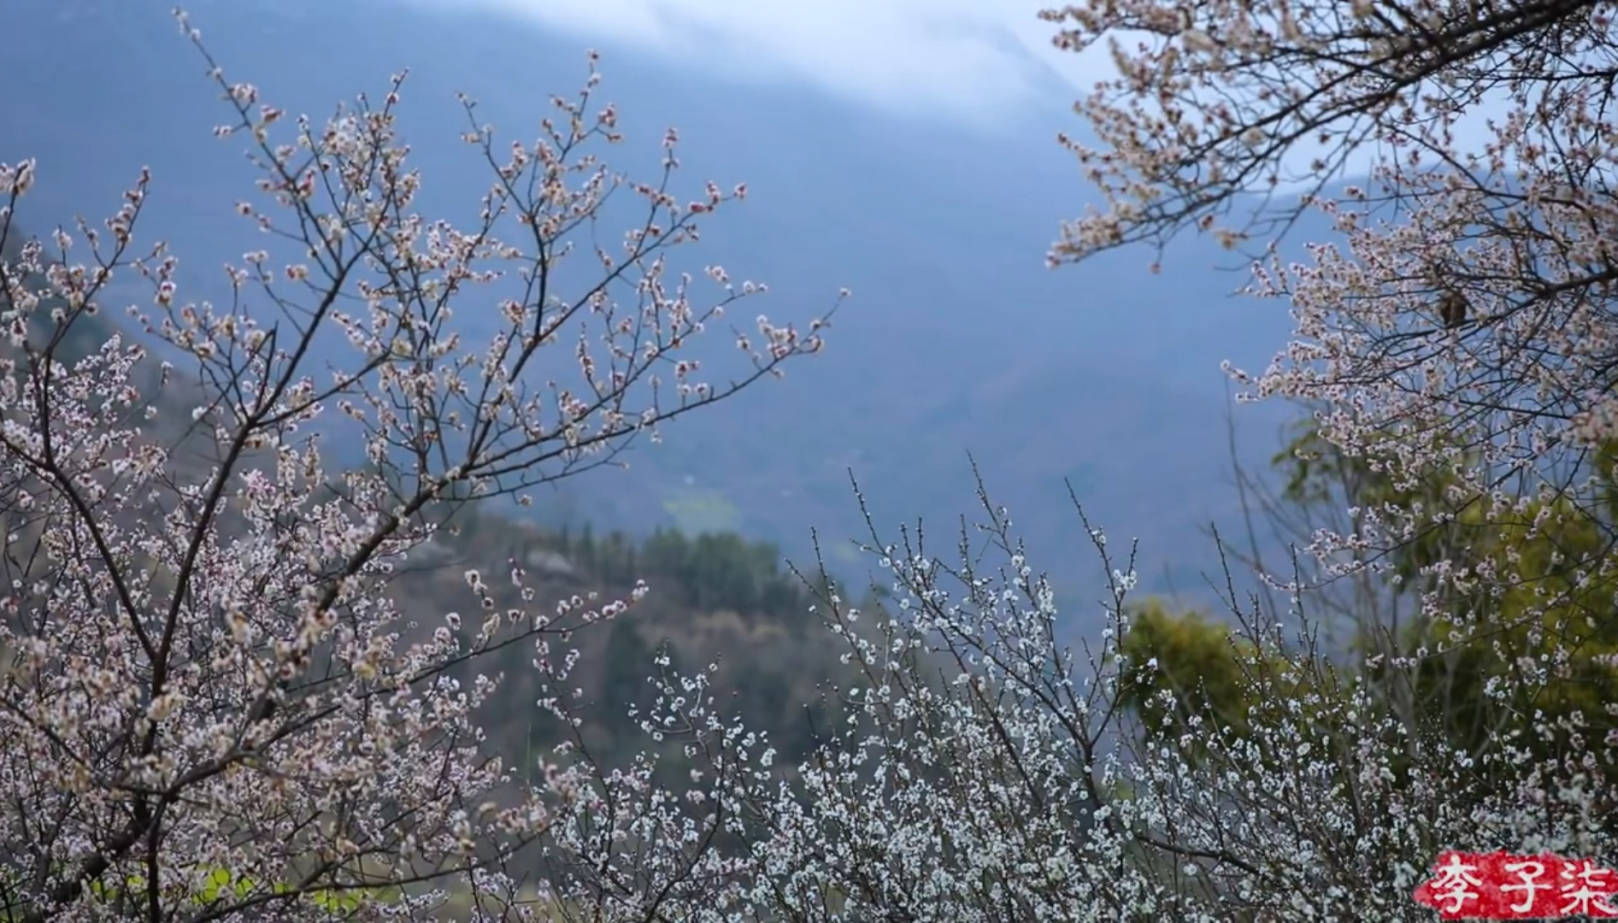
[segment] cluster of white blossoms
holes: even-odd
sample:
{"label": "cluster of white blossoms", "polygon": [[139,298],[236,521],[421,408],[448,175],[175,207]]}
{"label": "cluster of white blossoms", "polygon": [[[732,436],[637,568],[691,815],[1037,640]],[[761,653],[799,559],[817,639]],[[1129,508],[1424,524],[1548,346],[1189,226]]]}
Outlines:
{"label": "cluster of white blossoms", "polygon": [[[868,550],[893,575],[886,603],[864,612],[828,588],[816,608],[845,646],[848,674],[826,690],[839,707],[814,752],[797,766],[772,767],[764,737],[722,717],[706,693],[705,674],[658,682],[659,699],[642,724],[650,740],[677,739],[694,765],[689,787],[658,787],[649,756],[631,772],[598,775],[598,801],[569,821],[571,861],[612,875],[572,901],[599,919],[782,920],[1036,920],[1429,919],[1431,911],[1410,898],[1446,847],[1605,857],[1615,849],[1598,767],[1586,752],[1548,758],[1528,740],[1497,740],[1497,750],[1478,753],[1406,724],[1371,679],[1340,673],[1276,624],[1246,612],[1252,635],[1237,656],[1254,702],[1240,730],[1202,709],[1154,728],[1125,706],[1121,686],[1132,665],[1126,654],[1134,560],[1116,563],[1096,530],[1093,547],[1109,575],[1108,628],[1096,643],[1062,642],[1052,586],[1027,560],[1005,514],[984,499],[984,521],[946,561],[929,552],[918,534]],[[1545,727],[1546,739],[1566,743],[1570,727]],[[609,836],[609,817],[625,816]]]}

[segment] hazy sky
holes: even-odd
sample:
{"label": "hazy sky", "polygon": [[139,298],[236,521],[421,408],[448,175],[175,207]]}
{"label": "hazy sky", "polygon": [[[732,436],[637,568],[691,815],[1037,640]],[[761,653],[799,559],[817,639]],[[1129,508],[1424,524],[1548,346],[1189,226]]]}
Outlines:
{"label": "hazy sky", "polygon": [[587,42],[624,43],[651,51],[669,60],[749,79],[811,82],[840,95],[885,108],[920,109],[967,120],[992,120],[995,114],[1051,91],[1054,71],[1074,81],[1082,71],[1076,56],[1050,48],[1051,27],[1036,17],[1042,0],[429,0],[438,3],[475,4],[532,19],[548,27],[569,31]]}
{"label": "hazy sky", "polygon": [[[990,126],[1029,103],[1067,105],[1114,70],[1105,50],[1093,49],[1082,55],[1055,50],[1049,40],[1055,29],[1037,14],[1056,0],[414,0],[451,8],[477,7],[529,20],[547,29],[564,31],[586,45],[640,48],[670,63],[749,80],[808,83],[855,102],[908,113]],[[1454,130],[1464,146],[1481,145],[1491,134],[1486,119],[1497,107],[1481,105]],[[1287,156],[1288,175],[1307,185],[1315,178],[1308,165],[1316,150],[1306,141]],[[1367,149],[1350,172],[1368,170],[1375,152]]]}

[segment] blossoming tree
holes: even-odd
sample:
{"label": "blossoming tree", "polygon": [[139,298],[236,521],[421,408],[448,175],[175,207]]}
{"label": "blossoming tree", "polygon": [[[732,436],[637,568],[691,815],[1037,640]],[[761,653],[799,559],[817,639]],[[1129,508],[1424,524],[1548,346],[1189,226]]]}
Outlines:
{"label": "blossoming tree", "polygon": [[[1316,549],[1329,556],[1358,541],[1390,547],[1476,508],[1494,519],[1520,518],[1534,505],[1541,525],[1566,514],[1595,520],[1610,534],[1610,513],[1593,466],[1611,463],[1599,450],[1613,438],[1613,330],[1610,315],[1613,150],[1606,74],[1615,55],[1612,9],[1601,3],[1376,2],[1276,3],[1093,3],[1045,13],[1063,28],[1057,44],[1077,50],[1110,48],[1120,71],[1079,104],[1094,138],[1064,138],[1104,197],[1102,205],[1067,226],[1050,259],[1062,263],[1134,241],[1160,242],[1185,229],[1257,253],[1251,293],[1289,301],[1296,320],[1296,337],[1262,374],[1238,374],[1259,395],[1318,402],[1319,436],[1353,454],[1374,454],[1401,490],[1436,470],[1456,476],[1438,503],[1365,509],[1353,537],[1323,534]],[[1275,246],[1295,220],[1311,209],[1330,220],[1333,239],[1308,245],[1305,260],[1289,263]],[[1482,579],[1500,587],[1538,576],[1511,572],[1440,569],[1437,584],[1454,589]],[[1560,564],[1591,578],[1605,575],[1618,560],[1604,550]],[[1544,504],[1547,493],[1570,500],[1565,508]]]}
{"label": "blossoming tree", "polygon": [[[522,847],[543,838],[583,797],[564,769],[533,775],[492,757],[473,715],[500,684],[464,667],[495,648],[528,644],[541,686],[562,695],[572,663],[567,633],[618,614],[638,598],[537,601],[520,568],[499,577],[468,574],[467,612],[419,626],[401,619],[388,579],[459,505],[513,496],[609,461],[632,440],[655,440],[662,424],[722,400],[821,346],[820,334],[758,318],[734,370],[712,378],[691,345],[737,301],[763,289],[712,267],[696,280],[671,268],[670,251],[697,241],[701,224],[745,194],[708,184],[691,202],[677,197],[675,133],[666,135],[661,177],[644,183],[608,170],[597,150],[619,140],[615,108],[595,102],[596,72],[574,99],[556,98],[537,140],[500,141],[468,99],[466,141],[491,180],[469,226],[433,219],[415,210],[421,182],[395,132],[401,76],[380,100],[362,98],[323,124],[290,117],[207,60],[231,118],[215,133],[250,145],[261,179],[236,210],[269,243],[234,266],[211,302],[183,287],[177,256],[161,244],[137,250],[135,227],[154,180],[143,172],[112,218],[25,240],[13,218],[49,165],[0,164],[0,319],[7,336],[0,364],[0,502],[7,532],[0,597],[0,920],[434,917],[445,887],[475,891],[482,916],[519,886],[497,874]],[[151,289],[121,328],[106,323],[109,286],[135,280]],[[523,898],[539,908],[563,899],[530,887]],[[87,329],[101,335],[92,349],[69,350]]]}

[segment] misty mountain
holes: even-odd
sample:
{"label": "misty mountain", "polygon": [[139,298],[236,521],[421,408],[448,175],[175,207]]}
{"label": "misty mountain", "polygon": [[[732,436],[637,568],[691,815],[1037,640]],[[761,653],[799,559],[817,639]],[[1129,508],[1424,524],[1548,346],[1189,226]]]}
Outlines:
{"label": "misty mountain", "polygon": [[[853,469],[883,525],[922,516],[952,544],[958,515],[974,507],[969,452],[1046,567],[1094,568],[1065,495],[1068,478],[1093,519],[1116,538],[1142,537],[1145,584],[1171,569],[1184,590],[1214,558],[1198,526],[1233,516],[1226,414],[1235,413],[1240,458],[1261,467],[1274,449],[1285,406],[1230,406],[1220,360],[1260,369],[1287,335],[1283,306],[1227,296],[1246,280],[1211,243],[1185,242],[1151,275],[1152,253],[1132,250],[1053,272],[1042,261],[1061,219],[1080,214],[1089,191],[1055,133],[1076,128],[1071,90],[1050,73],[1048,99],[982,129],[919,113],[895,117],[789,83],[742,83],[602,43],[603,99],[617,102],[628,138],[613,165],[632,171],[653,165],[664,127],[680,126],[684,184],[748,182],[749,201],[705,228],[700,257],[772,288],[756,309],[801,321],[823,313],[843,285],[855,295],[838,316],[826,353],[714,410],[672,425],[662,446],[634,446],[628,471],[592,472],[541,498],[544,518],[643,532],[666,522],[688,530],[734,529],[803,558],[812,526],[829,546],[861,533],[847,477]],[[190,286],[224,288],[219,265],[260,244],[230,207],[252,191],[241,140],[210,137],[228,114],[164,3],[16,0],[5,4],[13,39],[0,63],[0,162],[38,156],[41,177],[18,219],[30,229],[109,212],[143,163],[155,174],[141,239],[166,238],[182,257]],[[266,99],[319,120],[361,89],[380,96],[391,73],[410,68],[401,120],[426,180],[423,211],[465,217],[488,181],[486,169],[458,138],[466,123],[454,93],[468,92],[505,139],[530,138],[551,94],[571,94],[584,78],[584,41],[490,13],[451,12],[380,0],[324,4],[212,1],[191,6],[193,21],[233,78],[258,83]]]}

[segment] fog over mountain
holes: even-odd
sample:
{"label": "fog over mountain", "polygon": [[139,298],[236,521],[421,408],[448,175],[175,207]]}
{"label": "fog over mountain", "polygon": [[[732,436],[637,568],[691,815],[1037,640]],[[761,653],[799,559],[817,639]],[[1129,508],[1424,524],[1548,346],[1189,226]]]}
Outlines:
{"label": "fog over mountain", "polygon": [[[1089,190],[1054,135],[1079,127],[1070,110],[1074,89],[1007,33],[1005,54],[1026,56],[1025,92],[996,117],[968,119],[890,104],[870,105],[807,80],[754,80],[740,70],[557,30],[489,4],[463,8],[384,2],[216,2],[192,5],[193,20],[232,76],[256,83],[275,104],[319,118],[361,89],[379,96],[392,72],[410,68],[401,123],[426,179],[425,212],[467,216],[487,182],[486,169],[458,138],[466,123],[453,94],[468,92],[505,139],[528,138],[551,93],[572,93],[583,79],[585,47],[602,51],[602,99],[617,101],[628,138],[613,164],[632,171],[653,164],[665,125],[680,126],[685,188],[747,181],[748,202],[707,226],[698,256],[772,289],[745,312],[803,321],[824,311],[844,285],[855,294],[836,319],[825,354],[719,408],[670,427],[664,445],[633,447],[628,471],[594,471],[541,498],[542,517],[641,532],[669,522],[693,531],[723,527],[772,541],[800,560],[815,526],[830,547],[860,531],[847,476],[851,467],[885,523],[920,516],[945,532],[974,504],[968,452],[1048,567],[1094,568],[1065,497],[1069,478],[1093,519],[1116,537],[1140,536],[1147,586],[1171,569],[1184,590],[1214,558],[1198,527],[1236,514],[1226,444],[1226,411],[1234,411],[1243,459],[1262,466],[1288,407],[1230,406],[1220,360],[1260,369],[1287,335],[1283,305],[1227,296],[1246,280],[1228,253],[1188,240],[1151,276],[1152,253],[1135,250],[1052,272],[1042,258],[1062,219],[1081,213]],[[0,162],[37,156],[41,181],[18,220],[29,228],[110,212],[142,163],[155,173],[142,239],[167,238],[182,257],[192,286],[224,288],[218,264],[260,244],[230,207],[252,191],[240,139],[214,141],[209,130],[228,114],[163,3],[11,0],[9,26],[36,38],[13,43],[0,63]]]}

